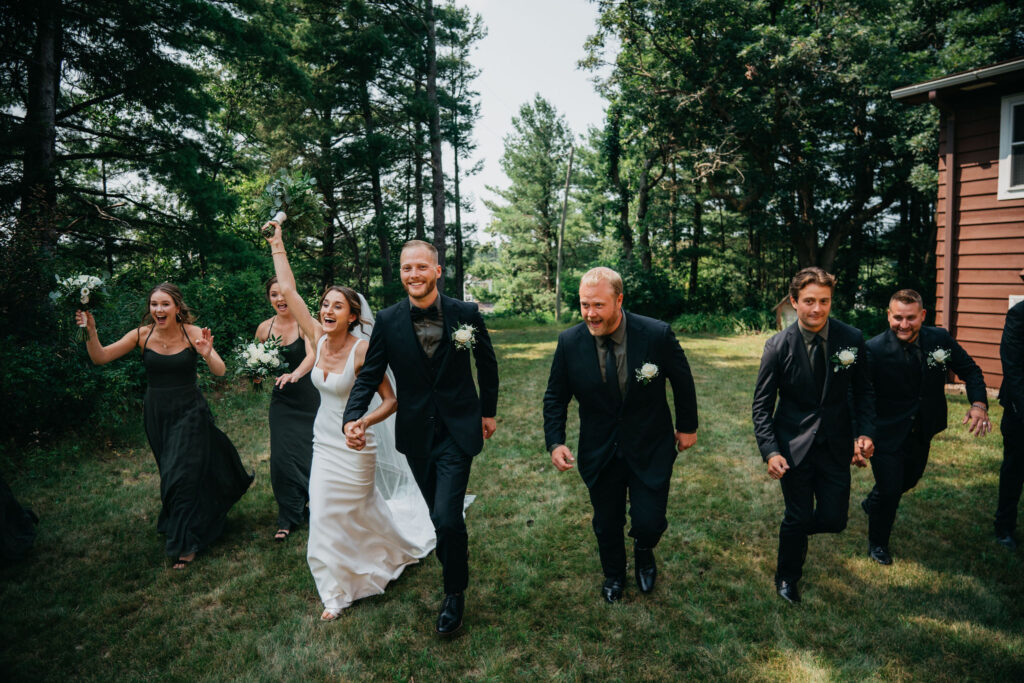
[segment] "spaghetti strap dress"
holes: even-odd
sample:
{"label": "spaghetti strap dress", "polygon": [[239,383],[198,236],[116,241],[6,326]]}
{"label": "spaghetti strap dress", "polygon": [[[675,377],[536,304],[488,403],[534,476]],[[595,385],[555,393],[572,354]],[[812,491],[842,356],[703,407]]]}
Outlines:
{"label": "spaghetti strap dress", "polygon": [[209,407],[197,384],[196,369],[198,354],[192,345],[175,354],[162,354],[147,348],[149,336],[143,346],[143,363],[147,377],[147,387],[144,400],[144,425],[160,474],[161,509],[157,530],[166,536],[165,553],[172,558],[182,557],[204,549],[222,534],[228,510],[238,501],[252,483],[254,476],[245,470],[237,451],[227,436],[216,427]]}
{"label": "spaghetti strap dress", "polygon": [[[319,393],[311,382],[311,372],[296,381],[281,388],[275,387],[271,397],[269,411],[270,445],[270,471],[272,488],[278,507],[277,528],[290,530],[302,524],[308,517],[309,477],[313,451],[313,427],[320,401]],[[305,341],[299,336],[293,343],[281,347],[282,358],[288,363],[288,371],[295,371],[305,359]],[[272,335],[273,321],[267,336]]]}
{"label": "spaghetti strap dress", "polygon": [[[374,426],[367,431],[365,449],[358,451],[348,448],[343,431],[342,418],[351,389],[355,382],[354,357],[359,342],[354,344],[342,373],[325,372],[315,364],[311,372],[314,384],[322,396],[314,428],[314,451],[310,482],[310,522],[307,552],[307,561],[323,604],[327,610],[337,613],[362,598],[383,593],[389,582],[397,578],[408,565],[416,563],[434,548],[435,539],[425,503],[415,487],[403,498],[385,500],[375,485],[377,442]],[[326,338],[325,334],[317,344],[317,364]]]}

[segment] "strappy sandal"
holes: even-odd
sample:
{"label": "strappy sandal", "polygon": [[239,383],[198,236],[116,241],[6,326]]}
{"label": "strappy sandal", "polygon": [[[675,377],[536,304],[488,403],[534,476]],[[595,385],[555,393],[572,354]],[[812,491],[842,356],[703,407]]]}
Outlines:
{"label": "strappy sandal", "polygon": [[325,622],[329,622],[334,621],[339,619],[341,615],[341,611],[340,610],[336,612],[328,609],[325,609],[320,617],[320,621]]}
{"label": "strappy sandal", "polygon": [[194,561],[195,557],[189,559],[179,558],[175,560],[171,567],[172,571],[184,571]]}
{"label": "strappy sandal", "polygon": [[286,541],[290,534],[290,529],[280,528],[282,529],[278,529],[274,536],[274,540],[278,542],[282,542]]}

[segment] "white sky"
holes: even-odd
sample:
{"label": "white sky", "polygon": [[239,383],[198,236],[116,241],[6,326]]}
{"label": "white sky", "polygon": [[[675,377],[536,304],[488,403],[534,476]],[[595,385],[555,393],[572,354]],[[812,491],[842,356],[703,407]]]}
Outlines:
{"label": "white sky", "polygon": [[[498,199],[486,190],[486,186],[507,187],[509,183],[498,163],[504,148],[503,138],[512,131],[511,120],[522,104],[532,100],[537,93],[549,101],[566,119],[578,140],[590,125],[601,125],[604,112],[604,101],[595,91],[592,81],[593,73],[577,68],[577,63],[584,55],[584,41],[596,30],[597,6],[585,0],[456,0],[458,4],[481,16],[488,35],[476,45],[470,60],[482,72],[473,85],[480,94],[481,116],[475,131],[477,147],[474,159],[463,166],[467,168],[480,159],[484,160],[483,170],[475,176],[465,179],[462,189],[464,195],[473,197],[475,210],[465,218],[478,224],[477,239],[486,240],[483,230],[491,220],[482,199]],[[444,160],[446,169],[451,168],[449,158]]]}

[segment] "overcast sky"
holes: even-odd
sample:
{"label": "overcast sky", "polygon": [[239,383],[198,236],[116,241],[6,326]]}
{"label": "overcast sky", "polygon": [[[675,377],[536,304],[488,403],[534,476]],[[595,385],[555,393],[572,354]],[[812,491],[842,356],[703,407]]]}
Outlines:
{"label": "overcast sky", "polygon": [[[597,6],[585,0],[456,0],[459,4],[482,16],[488,35],[478,44],[470,59],[481,72],[474,85],[480,94],[482,116],[476,127],[476,159],[462,167],[468,167],[480,159],[484,161],[482,173],[466,179],[462,187],[464,194],[474,198],[474,214],[466,219],[476,222],[479,228],[477,239],[486,239],[482,232],[490,220],[490,215],[483,203],[483,198],[496,199],[485,186],[507,187],[508,181],[498,164],[503,151],[503,138],[511,132],[511,119],[522,104],[531,101],[537,92],[554,105],[558,112],[565,116],[577,139],[592,125],[601,125],[605,104],[595,91],[592,81],[593,73],[577,68],[577,63],[584,55],[583,45],[587,37],[593,33],[597,16]],[[451,159],[444,159],[446,171],[450,173]]]}

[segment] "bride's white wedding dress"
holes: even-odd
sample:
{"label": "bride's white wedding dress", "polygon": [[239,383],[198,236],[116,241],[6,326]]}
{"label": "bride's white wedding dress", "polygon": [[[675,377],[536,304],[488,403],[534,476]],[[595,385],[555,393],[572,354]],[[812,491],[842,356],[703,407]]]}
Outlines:
{"label": "bride's white wedding dress", "polygon": [[[389,582],[398,577],[406,566],[417,562],[434,548],[435,537],[426,504],[413,479],[405,458],[393,449],[393,417],[367,430],[365,449],[358,452],[347,447],[342,424],[343,413],[355,380],[354,361],[356,347],[367,342],[358,340],[350,353],[342,373],[327,373],[319,367],[321,349],[326,338],[324,334],[317,345],[316,363],[311,371],[313,383],[320,392],[321,401],[314,425],[313,457],[309,483],[309,533],[307,560],[325,609],[336,614],[359,599],[382,593]],[[371,410],[380,404],[377,396]]]}

